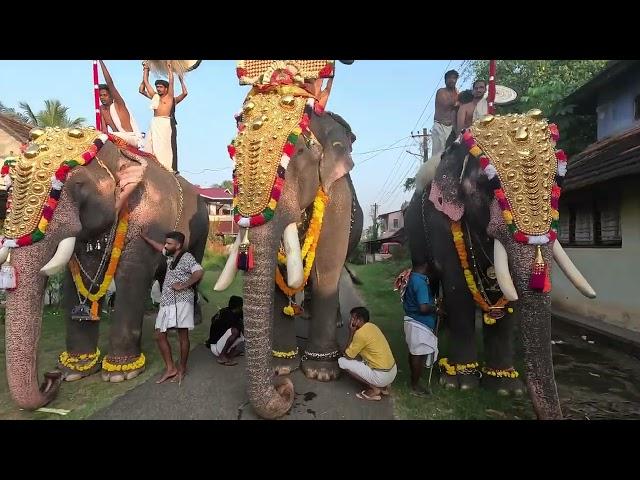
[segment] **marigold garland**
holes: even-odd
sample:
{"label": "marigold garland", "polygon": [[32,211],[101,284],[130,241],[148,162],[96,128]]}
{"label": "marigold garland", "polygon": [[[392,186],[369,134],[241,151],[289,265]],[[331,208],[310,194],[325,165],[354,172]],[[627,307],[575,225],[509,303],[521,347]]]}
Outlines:
{"label": "marigold garland", "polygon": [[114,364],[108,361],[107,356],[104,357],[102,363],[102,369],[109,372],[120,371],[130,371],[142,368],[146,364],[146,359],[143,353],[140,353],[140,356],[135,360],[131,362],[124,364]]}
{"label": "marigold garland", "polygon": [[495,369],[487,367],[483,367],[482,372],[487,375],[498,378],[510,378],[514,379],[519,377],[519,372],[515,368],[505,369]]}
{"label": "marigold garland", "polygon": [[[320,186],[313,204],[313,211],[309,226],[305,236],[305,241],[301,250],[301,258],[305,261],[304,272],[304,279],[302,285],[295,289],[288,286],[278,266],[276,269],[276,282],[281,291],[290,298],[299,292],[303,290],[308,280],[314,262],[316,249],[322,226],[323,218],[326,206],[329,202],[329,198]],[[286,264],[286,254],[279,251],[278,256],[279,263]],[[285,308],[285,314],[293,313],[293,307],[289,306]]]}
{"label": "marigold garland", "polygon": [[[97,364],[100,354],[100,350],[97,348],[95,353],[83,354],[75,356],[71,354],[67,351],[63,351],[59,356],[59,363],[70,370],[79,371],[79,372],[88,370],[92,368]],[[91,360],[91,361],[81,365],[76,364],[85,360]]]}
{"label": "marigold garland", "polygon": [[[483,318],[485,323],[489,325],[495,324],[495,319],[489,315],[490,309],[503,308],[510,302],[504,296],[498,300],[495,304],[489,305],[482,296],[479,291],[472,273],[469,266],[461,224],[458,220],[457,222],[451,222],[451,229],[455,246],[463,271],[467,285],[475,301],[484,313]],[[513,309],[508,307],[507,311],[513,314]]]}
{"label": "marigold garland", "polygon": [[115,237],[107,270],[97,293],[93,294],[88,291],[83,282],[80,273],[80,269],[76,259],[72,258],[69,263],[69,267],[77,290],[80,295],[92,302],[91,312],[93,320],[98,320],[99,316],[97,315],[98,307],[98,301],[106,294],[115,274],[124,245],[128,227],[129,211],[125,207],[120,213]]}
{"label": "marigold garland", "polygon": [[445,370],[446,374],[450,376],[454,376],[458,374],[466,374],[478,369],[479,365],[478,361],[466,364],[456,364],[452,365],[448,363],[448,358],[444,357],[439,360],[438,364],[441,368]]}
{"label": "marigold garland", "polygon": [[272,355],[277,358],[290,359],[294,358],[298,355],[299,351],[297,347],[295,350],[284,352],[273,350],[272,351]]}

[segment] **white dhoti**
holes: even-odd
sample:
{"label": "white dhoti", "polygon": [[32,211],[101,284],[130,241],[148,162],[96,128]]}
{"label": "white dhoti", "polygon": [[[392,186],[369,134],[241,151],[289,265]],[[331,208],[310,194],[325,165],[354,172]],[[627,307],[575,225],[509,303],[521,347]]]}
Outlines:
{"label": "white dhoti", "polygon": [[152,153],[167,170],[172,171],[173,156],[172,141],[172,128],[170,116],[154,116],[152,119],[144,150],[147,152]]}
{"label": "white dhoti", "polygon": [[438,342],[437,338],[431,330],[425,325],[412,319],[411,317],[405,316],[404,319],[404,326],[405,338],[410,354],[416,356],[433,355],[432,361],[436,361],[438,354]]}
{"label": "white dhoti", "polygon": [[397,366],[394,364],[392,368],[388,370],[373,369],[362,361],[355,360],[344,357],[339,357],[338,362],[339,368],[346,370],[353,373],[357,376],[365,381],[370,385],[380,388],[384,388],[390,385],[394,380],[397,374]]}
{"label": "white dhoti", "polygon": [[[229,338],[232,334],[232,330],[228,329],[220,338],[215,344],[211,344],[210,348],[213,354],[217,357],[221,355],[227,342]],[[230,350],[234,348],[245,342],[244,336],[241,334],[233,343],[230,348]]]}
{"label": "white dhoti", "polygon": [[488,103],[486,98],[482,98],[476,105],[474,109],[473,116],[473,122],[487,115],[488,113]]}
{"label": "white dhoti", "polygon": [[431,132],[432,146],[432,155],[435,153],[444,151],[447,138],[450,136],[452,129],[452,125],[447,126],[435,121]]}
{"label": "white dhoti", "polygon": [[133,131],[131,132],[123,131],[122,123],[114,103],[112,102],[109,109],[111,117],[118,131],[112,132],[113,135],[122,139],[130,145],[136,148],[141,148],[143,145],[143,136],[138,127],[133,115],[130,114],[130,123]]}
{"label": "white dhoti", "polygon": [[187,302],[179,302],[177,303],[160,307],[156,320],[155,327],[159,331],[164,332],[171,328],[186,328],[190,330],[194,329],[194,307],[193,303]]}

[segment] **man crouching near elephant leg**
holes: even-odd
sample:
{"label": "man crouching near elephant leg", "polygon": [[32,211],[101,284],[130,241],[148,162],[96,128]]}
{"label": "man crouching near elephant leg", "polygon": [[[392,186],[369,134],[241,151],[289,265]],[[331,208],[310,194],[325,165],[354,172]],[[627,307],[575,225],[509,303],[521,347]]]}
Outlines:
{"label": "man crouching near elephant leg", "polygon": [[[369,311],[364,307],[356,307],[351,310],[350,329],[350,336],[343,356],[338,359],[339,368],[346,370],[348,374],[368,387],[368,388],[355,395],[360,399],[377,401],[381,400],[381,395],[389,395],[388,387],[395,379],[397,372],[396,363],[387,340],[377,325],[369,322]],[[355,360],[358,355],[362,357],[363,361]]]}
{"label": "man crouching near elephant leg", "polygon": [[[204,272],[202,268],[191,254],[184,250],[185,235],[180,232],[175,231],[167,234],[164,245],[151,239],[143,231],[139,234],[147,243],[167,257],[167,271],[162,287],[160,306],[155,325],[156,340],[166,366],[165,373],[155,382],[159,384],[176,377],[180,383],[186,374],[186,369],[190,346],[189,337],[189,330],[194,329],[194,294],[192,288],[202,279]],[[170,345],[167,338],[167,332],[170,328],[178,331],[180,350],[180,363],[177,368],[173,361]]]}

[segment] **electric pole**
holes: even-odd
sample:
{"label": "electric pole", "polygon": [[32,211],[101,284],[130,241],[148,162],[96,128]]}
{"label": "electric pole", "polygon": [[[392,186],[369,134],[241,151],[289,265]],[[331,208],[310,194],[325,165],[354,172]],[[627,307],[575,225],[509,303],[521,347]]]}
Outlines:
{"label": "electric pole", "polygon": [[427,128],[423,128],[423,134],[411,134],[412,138],[420,138],[422,145],[422,153],[423,163],[427,161],[429,157],[429,140],[431,135],[428,132]]}

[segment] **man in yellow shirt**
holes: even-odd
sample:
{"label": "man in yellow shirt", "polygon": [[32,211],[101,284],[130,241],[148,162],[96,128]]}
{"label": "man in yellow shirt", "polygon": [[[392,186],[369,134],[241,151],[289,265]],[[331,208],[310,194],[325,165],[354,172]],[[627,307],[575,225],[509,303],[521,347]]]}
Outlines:
{"label": "man in yellow shirt", "polygon": [[[356,307],[351,310],[350,335],[344,354],[338,360],[339,367],[364,384],[369,387],[356,395],[359,399],[379,401],[382,395],[389,395],[388,387],[394,380],[397,374],[396,363],[387,340],[379,327],[369,321],[369,311],[364,307]],[[361,357],[362,361],[356,360],[357,355]]]}

